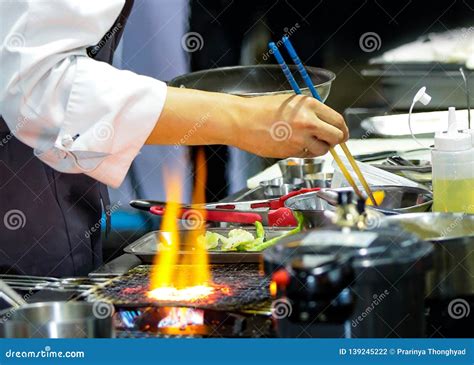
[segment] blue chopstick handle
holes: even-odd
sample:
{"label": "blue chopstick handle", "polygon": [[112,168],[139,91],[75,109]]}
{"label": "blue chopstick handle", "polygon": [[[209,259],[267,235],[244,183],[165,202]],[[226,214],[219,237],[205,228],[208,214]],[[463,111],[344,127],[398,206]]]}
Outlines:
{"label": "blue chopstick handle", "polygon": [[310,90],[311,94],[315,98],[322,103],[322,100],[318,92],[314,86],[312,81],[309,75],[303,65],[288,37],[284,36],[282,40],[284,45],[297,68],[301,75],[305,83]]}
{"label": "blue chopstick handle", "polygon": [[301,91],[293,76],[276,45],[274,42],[269,42],[268,46],[281,68],[285,76],[296,94],[301,94]]}

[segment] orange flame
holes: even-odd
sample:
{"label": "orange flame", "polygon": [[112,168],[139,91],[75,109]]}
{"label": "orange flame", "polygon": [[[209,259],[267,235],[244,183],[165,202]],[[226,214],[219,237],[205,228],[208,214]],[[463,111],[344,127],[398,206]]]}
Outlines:
{"label": "orange flame", "polygon": [[[177,219],[180,212],[181,182],[180,175],[172,174],[165,179],[167,197],[168,201],[162,222],[161,231],[168,233],[162,236],[162,242],[168,249],[160,251],[155,258],[151,276],[149,296],[157,300],[174,301],[186,300],[191,301],[209,296],[214,292],[209,271],[207,251],[203,243],[198,241],[198,237],[205,232],[206,211],[202,209],[188,212],[195,219],[193,225],[196,229],[191,230],[184,238],[188,248],[192,245],[193,253],[180,256],[179,252],[182,244],[178,231]],[[201,148],[197,153],[195,186],[192,200],[193,204],[205,204],[206,166],[204,152]]]}

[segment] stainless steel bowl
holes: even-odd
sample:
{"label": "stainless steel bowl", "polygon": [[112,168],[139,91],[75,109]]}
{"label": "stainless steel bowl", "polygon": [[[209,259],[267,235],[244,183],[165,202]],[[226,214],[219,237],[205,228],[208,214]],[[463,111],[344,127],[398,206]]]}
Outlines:
{"label": "stainless steel bowl", "polygon": [[[385,193],[385,197],[381,204],[377,207],[372,208],[387,215],[406,213],[425,212],[431,209],[432,203],[432,193],[427,190],[415,187],[401,186],[371,186],[372,191],[382,191]],[[350,188],[323,189],[317,193],[318,197],[327,201],[332,205],[336,205],[338,193],[345,191],[353,191],[353,189],[349,187]],[[354,193],[354,198],[356,197]]]}
{"label": "stainless steel bowl", "polygon": [[285,201],[285,206],[294,212],[298,212],[302,214],[304,219],[303,223],[305,228],[314,228],[326,226],[332,224],[332,217],[334,217],[334,212],[330,210],[333,208],[325,201],[317,196],[316,192],[308,192],[310,193],[301,194],[290,198]]}
{"label": "stainless steel bowl", "polygon": [[300,179],[293,179],[288,182],[284,182],[283,178],[277,178],[273,179],[260,182],[260,185],[263,189],[264,196],[267,198],[274,198],[283,196],[288,194],[291,192],[305,187],[304,180]]}
{"label": "stainless steel bowl", "polygon": [[330,187],[333,176],[333,173],[326,173],[320,172],[318,173],[305,175],[304,182],[305,187],[310,188],[314,188],[318,187],[322,188],[326,188]]}
{"label": "stainless steel bowl", "polygon": [[278,162],[282,175],[284,181],[290,181],[293,179],[305,179],[308,175],[311,176],[321,172],[324,164],[324,160],[320,158],[297,158],[291,157]]}
{"label": "stainless steel bowl", "polygon": [[[169,85],[175,87],[182,87],[207,91],[227,93],[241,96],[250,97],[279,94],[294,94],[294,92],[288,83],[279,65],[251,65],[249,66],[238,66],[218,68],[208,70],[204,70],[179,76],[170,81]],[[329,95],[332,83],[336,77],[334,73],[326,69],[311,67],[305,67],[323,101],[325,101]],[[300,87],[303,94],[310,96],[310,90],[306,87],[295,65],[290,65],[289,67],[295,77],[296,81]]]}
{"label": "stainless steel bowl", "polygon": [[426,296],[438,298],[452,298],[462,296],[474,295],[474,215],[458,213],[414,213],[384,218],[384,224],[391,226],[396,225],[407,231],[417,234],[421,238],[434,244],[434,269],[428,277]]}

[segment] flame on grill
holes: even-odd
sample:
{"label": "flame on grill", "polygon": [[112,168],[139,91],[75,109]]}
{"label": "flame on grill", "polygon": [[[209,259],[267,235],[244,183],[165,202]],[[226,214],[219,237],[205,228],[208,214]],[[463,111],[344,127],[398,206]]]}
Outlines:
{"label": "flame on grill", "polygon": [[[181,302],[186,301],[191,302],[210,297],[218,288],[212,284],[209,269],[207,251],[203,242],[199,242],[197,238],[205,232],[206,211],[197,209],[190,211],[188,215],[193,218],[192,229],[185,238],[185,242],[192,243],[193,249],[193,254],[179,255],[179,249],[181,244],[178,232],[177,218],[180,212],[180,202],[182,191],[182,177],[178,174],[167,174],[165,180],[167,203],[162,223],[161,230],[168,233],[162,236],[161,241],[168,249],[160,251],[155,258],[151,276],[149,297],[161,301]],[[197,155],[195,185],[192,200],[193,204],[205,204],[206,165],[204,151],[200,149]]]}
{"label": "flame on grill", "polygon": [[165,318],[161,319],[158,324],[158,328],[175,327],[183,329],[190,325],[204,325],[204,311],[197,309],[182,307],[174,307],[169,310],[168,314]]}

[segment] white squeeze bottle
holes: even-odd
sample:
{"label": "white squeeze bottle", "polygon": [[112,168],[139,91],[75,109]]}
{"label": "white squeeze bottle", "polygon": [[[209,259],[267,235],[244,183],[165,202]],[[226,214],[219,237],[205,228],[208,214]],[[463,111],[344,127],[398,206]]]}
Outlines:
{"label": "white squeeze bottle", "polygon": [[435,147],[432,151],[433,189],[434,204],[433,205],[433,211],[440,212],[461,212],[474,214],[474,150],[470,134],[457,131],[457,127],[455,111],[455,107],[449,107],[448,128],[447,132],[438,132],[435,136]]}

